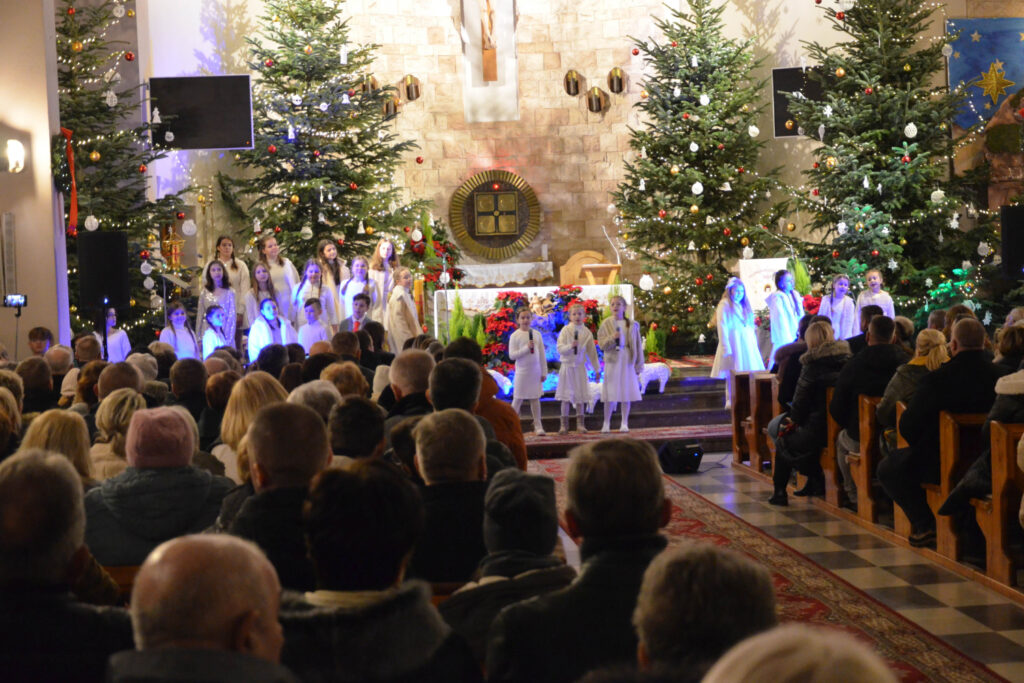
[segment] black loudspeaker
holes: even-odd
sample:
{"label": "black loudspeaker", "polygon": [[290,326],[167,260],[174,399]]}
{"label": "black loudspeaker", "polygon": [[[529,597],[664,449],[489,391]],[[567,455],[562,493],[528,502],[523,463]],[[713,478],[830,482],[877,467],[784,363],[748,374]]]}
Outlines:
{"label": "black loudspeaker", "polygon": [[1010,279],[1019,280],[1024,279],[1024,206],[1001,206],[1001,251],[1002,263],[1005,275]]}
{"label": "black loudspeaker", "polygon": [[663,443],[658,451],[659,462],[664,473],[669,474],[690,474],[697,473],[704,454],[703,448],[697,443],[687,443],[680,441],[671,441]]}
{"label": "black loudspeaker", "polygon": [[126,234],[120,231],[88,232],[78,232],[78,264],[80,291],[79,307],[83,310],[95,310],[104,305],[117,308],[127,307],[130,300],[128,270],[129,259]]}

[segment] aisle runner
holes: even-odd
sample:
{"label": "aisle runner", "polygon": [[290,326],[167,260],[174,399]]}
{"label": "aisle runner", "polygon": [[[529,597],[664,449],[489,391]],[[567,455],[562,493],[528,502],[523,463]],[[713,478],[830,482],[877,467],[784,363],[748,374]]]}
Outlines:
{"label": "aisle runner", "polygon": [[[672,480],[665,477],[666,494],[673,503],[671,521],[664,531],[672,544],[687,539],[711,542],[743,552],[772,571],[781,621],[798,621],[841,629],[872,645],[903,681],[987,682],[1005,680],[894,612],[887,607],[787,546]],[[565,475],[569,460],[531,460],[528,467],[531,472],[547,474],[555,479],[559,509],[563,511],[565,503]]]}

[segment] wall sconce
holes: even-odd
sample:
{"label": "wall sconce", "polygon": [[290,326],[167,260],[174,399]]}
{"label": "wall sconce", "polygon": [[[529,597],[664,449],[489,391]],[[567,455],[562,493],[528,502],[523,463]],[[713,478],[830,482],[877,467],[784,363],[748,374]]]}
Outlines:
{"label": "wall sconce", "polygon": [[360,84],[360,88],[362,92],[366,93],[372,90],[377,90],[379,87],[379,83],[376,78],[372,76],[367,76],[369,77],[364,77]]}
{"label": "wall sconce", "polygon": [[578,72],[574,70],[570,70],[565,74],[564,81],[564,88],[567,94],[571,96],[577,96],[580,91],[580,76]]}
{"label": "wall sconce", "polygon": [[388,120],[396,116],[399,101],[397,96],[388,99],[383,106],[383,114],[384,120]]}
{"label": "wall sconce", "polygon": [[407,101],[411,102],[414,101],[420,97],[420,83],[419,79],[412,75],[406,75],[404,78],[404,83],[403,85]]}
{"label": "wall sconce", "polygon": [[0,157],[0,170],[5,170],[12,173],[19,173],[23,171],[25,167],[25,150],[23,145],[20,141],[13,139],[6,140],[6,148],[2,157]]}
{"label": "wall sconce", "polygon": [[624,91],[624,74],[620,67],[615,67],[609,72],[607,81],[609,90],[613,93],[618,94]]}
{"label": "wall sconce", "polygon": [[608,106],[608,97],[606,93],[598,87],[596,85],[587,91],[587,108],[593,113],[602,113]]}

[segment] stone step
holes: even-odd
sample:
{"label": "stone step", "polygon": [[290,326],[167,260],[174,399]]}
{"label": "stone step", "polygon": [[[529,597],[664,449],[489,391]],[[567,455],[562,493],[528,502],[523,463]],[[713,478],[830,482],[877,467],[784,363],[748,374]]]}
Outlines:
{"label": "stone step", "polygon": [[[639,404],[634,403],[630,413],[629,421],[630,427],[645,428],[704,425],[728,423],[730,419],[730,412],[721,407],[681,410],[638,410]],[[585,423],[588,429],[599,429],[603,422],[603,406],[599,403],[594,413],[588,413],[585,418]],[[560,413],[542,413],[542,423],[546,432],[557,432],[560,425]],[[532,417],[521,416],[521,425],[524,434],[532,433],[533,429]],[[619,425],[620,410],[616,410],[612,417],[612,425]],[[575,427],[576,421],[575,412],[570,417],[570,426]]]}
{"label": "stone step", "polygon": [[727,423],[705,425],[700,429],[681,430],[647,429],[634,427],[631,415],[629,434],[623,434],[617,431],[618,423],[617,418],[612,420],[613,431],[608,434],[591,432],[581,435],[574,432],[564,436],[549,435],[545,437],[536,437],[531,434],[526,435],[527,454],[530,459],[553,458],[565,457],[571,449],[587,441],[624,436],[649,442],[656,449],[667,441],[680,440],[689,443],[698,443],[706,453],[732,451],[731,425]]}

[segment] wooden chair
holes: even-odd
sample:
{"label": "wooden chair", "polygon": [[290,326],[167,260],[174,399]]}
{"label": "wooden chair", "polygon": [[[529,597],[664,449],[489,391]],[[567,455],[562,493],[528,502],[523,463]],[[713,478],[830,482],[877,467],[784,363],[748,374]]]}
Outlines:
{"label": "wooden chair", "polygon": [[775,374],[762,372],[751,373],[749,385],[750,395],[750,410],[749,421],[745,421],[745,434],[747,439],[749,463],[751,468],[760,473],[766,472],[765,463],[772,462],[772,455],[769,449],[766,428],[777,411],[773,410],[773,404],[777,399],[777,389],[773,392]]}
{"label": "wooden chair", "polygon": [[432,593],[431,602],[436,607],[446,600],[459,589],[464,586],[466,582],[440,582],[436,583],[431,583],[431,589]]}
{"label": "wooden chair", "polygon": [[121,565],[119,566],[103,566],[103,568],[110,576],[118,586],[122,596],[126,599],[130,596],[135,578],[140,568],[140,565]]}
{"label": "wooden chair", "polygon": [[840,495],[843,490],[841,482],[841,473],[838,468],[836,460],[836,440],[841,429],[828,411],[827,407],[832,401],[834,389],[830,387],[826,393],[827,444],[821,451],[820,462],[825,475],[825,501],[839,508],[840,500]]}
{"label": "wooden chair", "polygon": [[589,280],[581,270],[582,266],[586,264],[605,264],[609,262],[603,253],[595,250],[582,250],[571,255],[567,261],[559,267],[559,285],[580,285],[589,284]]}
{"label": "wooden chair", "polygon": [[877,407],[882,397],[859,395],[858,399],[860,450],[858,454],[850,455],[848,461],[851,477],[857,487],[857,515],[869,523],[877,523],[877,506],[873,494],[872,483],[879,458],[879,431],[875,413]]}
{"label": "wooden chair", "polygon": [[1024,473],[1017,465],[1017,453],[1018,443],[1024,433],[1024,424],[1004,424],[993,420],[990,424],[992,468],[992,495],[985,499],[971,499],[977,521],[986,539],[986,575],[1008,586],[1016,586],[1016,570],[1020,565],[1018,553],[1011,553],[1009,545],[1012,530],[1019,526],[1018,512],[1024,488]]}
{"label": "wooden chair", "polygon": [[968,468],[985,449],[981,441],[981,429],[987,417],[985,413],[967,414],[956,414],[943,411],[939,415],[940,441],[940,478],[937,484],[929,483],[921,484],[926,493],[928,504],[936,518],[936,550],[943,556],[953,560],[959,560],[960,543],[955,530],[953,517],[938,515],[937,512]]}
{"label": "wooden chair", "polygon": [[[899,505],[894,503],[893,507],[894,525],[894,532],[904,538],[909,538],[911,531],[911,524],[905,513]],[[899,430],[899,426],[903,414],[907,408],[906,402],[899,401],[896,406],[897,440],[897,448],[903,448],[910,446]]]}
{"label": "wooden chair", "polygon": [[750,372],[737,372],[732,375],[732,387],[731,394],[732,402],[731,415],[733,438],[733,462],[738,465],[745,465],[749,457],[749,445],[746,435],[746,421],[750,419],[751,412],[750,399]]}

